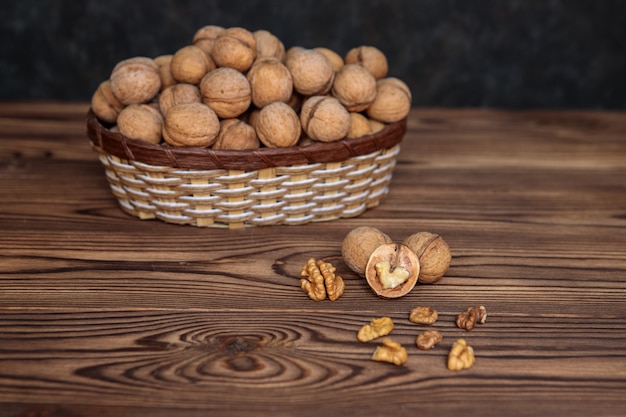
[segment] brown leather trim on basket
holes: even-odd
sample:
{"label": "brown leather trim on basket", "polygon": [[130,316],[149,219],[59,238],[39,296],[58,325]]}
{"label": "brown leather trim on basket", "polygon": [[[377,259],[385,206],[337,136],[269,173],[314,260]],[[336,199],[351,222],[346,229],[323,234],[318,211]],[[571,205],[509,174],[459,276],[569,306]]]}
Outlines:
{"label": "brown leather trim on basket", "polygon": [[94,145],[114,156],[151,165],[177,168],[203,170],[218,169],[241,170],[249,171],[272,167],[317,163],[340,162],[356,156],[364,155],[380,149],[387,149],[401,143],[407,128],[406,119],[389,125],[376,134],[328,143],[316,143],[302,147],[298,146],[286,148],[262,148],[254,151],[214,150],[208,148],[188,147],[175,147],[164,145],[158,145],[128,138],[103,126],[90,108],[87,117],[87,135]]}

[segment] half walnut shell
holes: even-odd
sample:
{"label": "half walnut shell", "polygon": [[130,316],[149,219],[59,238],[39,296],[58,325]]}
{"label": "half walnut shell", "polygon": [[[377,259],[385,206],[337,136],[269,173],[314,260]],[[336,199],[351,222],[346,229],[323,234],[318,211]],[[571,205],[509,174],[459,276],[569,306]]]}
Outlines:
{"label": "half walnut shell", "polygon": [[417,282],[420,270],[419,260],[416,254],[409,248],[402,244],[390,243],[379,246],[371,255],[368,261],[365,271],[365,276],[368,283],[372,290],[379,296],[385,298],[397,298],[405,295],[413,289]]}

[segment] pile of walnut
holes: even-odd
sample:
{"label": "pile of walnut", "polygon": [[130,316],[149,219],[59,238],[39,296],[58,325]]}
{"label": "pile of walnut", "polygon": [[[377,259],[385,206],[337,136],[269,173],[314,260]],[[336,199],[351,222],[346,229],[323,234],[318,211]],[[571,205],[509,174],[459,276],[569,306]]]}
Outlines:
{"label": "pile of walnut", "polygon": [[349,268],[361,276],[365,277],[371,289],[378,295],[384,298],[397,298],[405,295],[413,289],[418,282],[422,284],[431,284],[440,280],[448,270],[451,260],[451,253],[448,245],[441,236],[428,232],[418,232],[408,237],[401,243],[394,243],[390,237],[374,227],[364,226],[352,230],[345,237],[342,243],[342,254],[344,261]]}
{"label": "pile of walnut", "polygon": [[388,75],[388,64],[385,54],[373,46],[362,46],[351,49],[342,57],[328,48],[306,48],[295,46],[287,50],[279,38],[265,30],[250,31],[239,27],[226,28],[211,25],[200,28],[194,35],[192,43],[181,48],[173,54],[154,58],[135,57],[124,60],[115,65],[108,79],[101,83],[92,97],[91,106],[98,119],[109,124],[127,137],[157,144],[164,142],[172,146],[210,147],[214,149],[247,150],[262,147],[287,147],[306,144],[312,141],[330,142],[377,133],[387,124],[399,121],[407,116],[411,105],[411,92],[404,82]]}
{"label": "pile of walnut", "polygon": [[[357,340],[366,343],[382,337],[381,345],[377,346],[371,357],[372,361],[386,362],[398,365],[404,364],[408,359],[408,353],[405,347],[388,337],[394,328],[393,320],[389,317],[373,318],[370,323],[361,327],[357,334]],[[466,339],[458,338],[450,349],[447,360],[447,366],[449,370],[458,371],[472,367],[476,361],[473,348],[467,344]],[[476,324],[485,324],[487,316],[487,312],[484,306],[470,307],[464,312],[458,314],[455,322],[458,328],[469,331],[473,329]],[[430,307],[418,306],[410,310],[409,321],[413,323],[430,326],[437,322],[438,312]],[[419,334],[416,339],[415,344],[419,350],[431,350],[444,339],[438,330],[429,329]]]}

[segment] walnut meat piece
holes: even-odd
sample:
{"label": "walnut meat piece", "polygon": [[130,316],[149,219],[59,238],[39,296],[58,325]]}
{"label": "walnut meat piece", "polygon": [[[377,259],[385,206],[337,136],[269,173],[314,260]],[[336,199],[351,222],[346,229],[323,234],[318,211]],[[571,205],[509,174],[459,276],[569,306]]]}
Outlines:
{"label": "walnut meat piece", "polygon": [[457,315],[456,322],[457,327],[469,331],[473,329],[476,324],[485,324],[487,317],[487,309],[483,306],[478,306],[469,308],[464,312]]}
{"label": "walnut meat piece", "polygon": [[458,371],[470,368],[475,362],[475,357],[473,348],[467,344],[467,343],[464,339],[460,338],[453,345],[449,353],[448,358],[447,365],[448,369],[454,371]]}
{"label": "walnut meat piece", "polygon": [[395,342],[388,338],[384,338],[382,341],[382,345],[377,347],[373,354],[371,358],[374,361],[378,361],[391,363],[398,366],[404,364],[408,358],[408,354],[405,348],[399,343]]}
{"label": "walnut meat piece", "polygon": [[416,341],[416,345],[418,349],[423,350],[429,350],[435,347],[438,343],[442,341],[443,337],[439,331],[435,330],[427,330],[417,336]]}
{"label": "walnut meat piece", "polygon": [[394,327],[394,323],[390,317],[373,318],[370,323],[361,327],[357,334],[357,339],[362,342],[368,342],[377,338],[388,335],[392,331]]}
{"label": "walnut meat piece", "polygon": [[437,310],[431,308],[426,306],[417,306],[411,310],[409,317],[409,321],[419,324],[430,325],[434,324],[438,318],[438,314]]}
{"label": "walnut meat piece", "polygon": [[158,66],[153,59],[145,57],[132,57],[119,62],[114,66],[110,76],[110,83],[111,91],[120,102],[126,105],[147,103],[157,95],[161,88],[161,80]]}
{"label": "walnut meat piece", "polygon": [[419,262],[416,254],[407,247],[400,244],[391,243],[379,246],[371,255],[368,261],[365,271],[365,276],[368,284],[373,291],[378,295],[384,298],[397,298],[405,295],[413,289],[417,282],[417,278],[419,274]]}
{"label": "walnut meat piece", "polygon": [[302,288],[313,301],[323,301],[327,296],[331,301],[335,301],[344,293],[344,283],[341,277],[335,274],[336,268],[330,263],[310,258],[303,267],[300,274],[303,278],[300,281]]}

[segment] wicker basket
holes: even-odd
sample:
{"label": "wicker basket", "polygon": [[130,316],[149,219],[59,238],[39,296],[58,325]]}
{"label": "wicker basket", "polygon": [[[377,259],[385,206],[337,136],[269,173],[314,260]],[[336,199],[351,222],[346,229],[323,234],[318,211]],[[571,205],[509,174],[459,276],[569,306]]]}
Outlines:
{"label": "wicker basket", "polygon": [[233,151],[175,147],[151,144],[127,138],[103,126],[90,109],[87,118],[87,132],[93,149],[98,153],[112,191],[124,211],[141,219],[158,219],[170,223],[192,225],[202,227],[221,227],[238,228],[246,226],[275,225],[293,225],[358,216],[367,209],[378,205],[387,194],[401,141],[406,131],[406,119],[389,125],[377,134],[330,143],[317,143],[302,147],[280,148],[263,148],[253,151]]}

